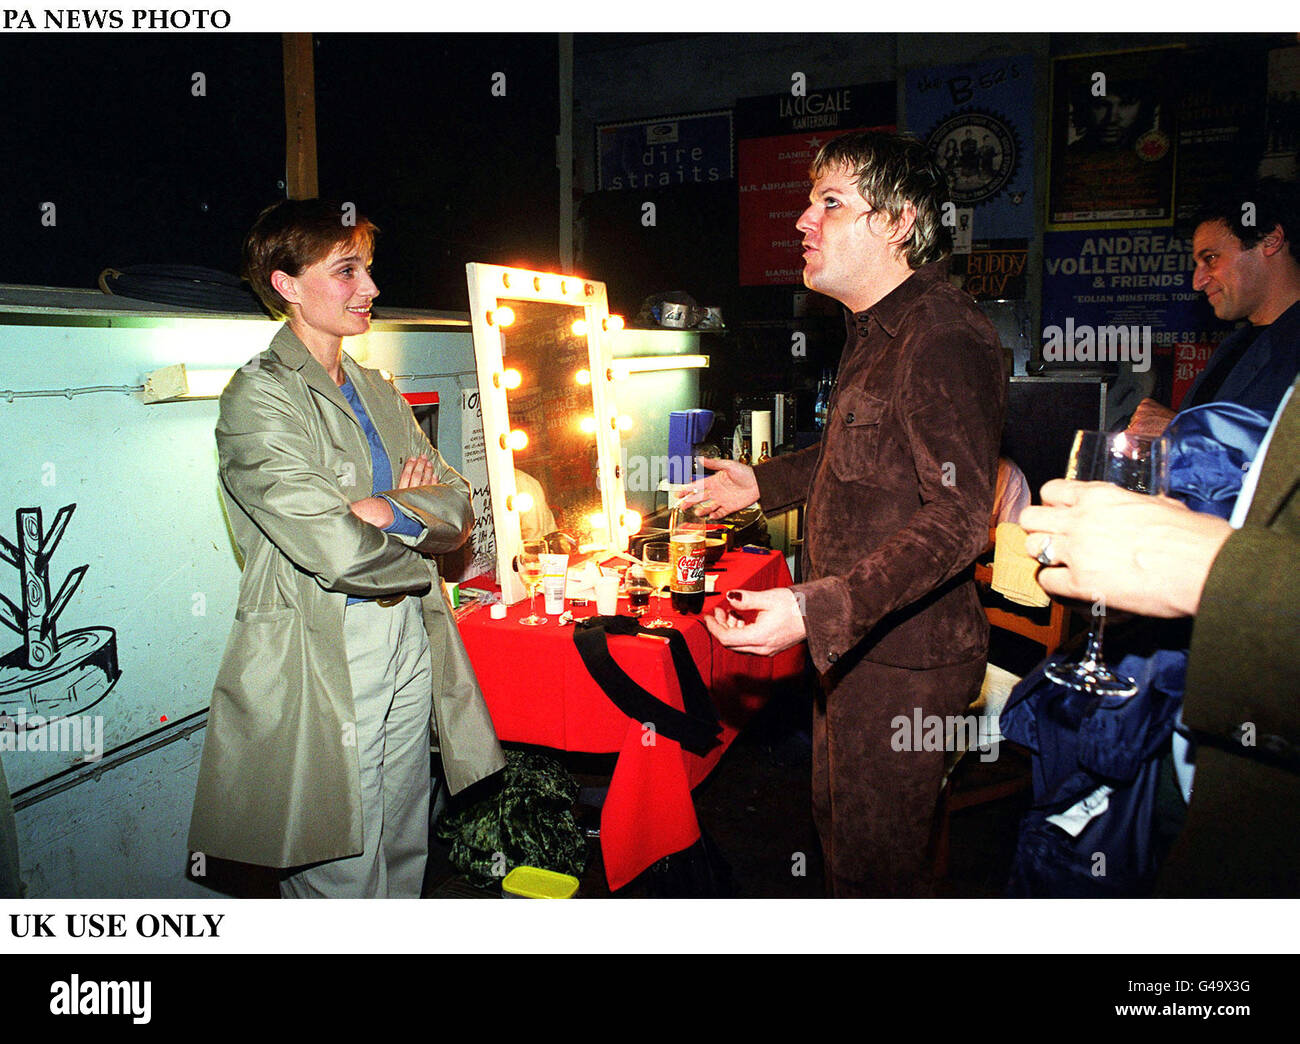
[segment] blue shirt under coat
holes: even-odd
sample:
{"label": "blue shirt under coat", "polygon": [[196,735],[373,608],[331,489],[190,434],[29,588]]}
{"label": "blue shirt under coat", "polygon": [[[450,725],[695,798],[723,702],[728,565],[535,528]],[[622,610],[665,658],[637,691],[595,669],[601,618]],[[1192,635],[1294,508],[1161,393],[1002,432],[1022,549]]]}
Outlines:
{"label": "blue shirt under coat", "polygon": [[[379,491],[393,488],[393,477],[388,455],[376,430],[355,388],[347,377],[339,389],[352,408],[365,435],[370,449],[372,468],[372,495],[382,495]],[[383,528],[383,532],[407,536],[418,536],[424,527],[401,511],[391,498],[383,497],[393,508],[394,522]],[[350,605],[369,600],[350,596],[346,604]]]}

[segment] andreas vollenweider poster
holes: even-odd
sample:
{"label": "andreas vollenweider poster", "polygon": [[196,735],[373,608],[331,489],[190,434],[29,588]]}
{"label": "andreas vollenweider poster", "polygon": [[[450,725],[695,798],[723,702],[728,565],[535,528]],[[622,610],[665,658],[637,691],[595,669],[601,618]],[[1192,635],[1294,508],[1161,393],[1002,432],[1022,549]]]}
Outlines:
{"label": "andreas vollenweider poster", "polygon": [[1135,333],[1133,340],[1142,357],[1137,373],[1153,367],[1156,374],[1155,397],[1177,407],[1190,385],[1232,325],[1216,320],[1201,294],[1192,287],[1193,260],[1189,239],[1166,228],[1048,232],[1044,235],[1044,270],[1042,320],[1044,332],[1054,329],[1064,333],[1064,353],[1049,361],[1086,368],[1113,361],[1074,351],[1082,341],[1074,332],[1118,327]]}

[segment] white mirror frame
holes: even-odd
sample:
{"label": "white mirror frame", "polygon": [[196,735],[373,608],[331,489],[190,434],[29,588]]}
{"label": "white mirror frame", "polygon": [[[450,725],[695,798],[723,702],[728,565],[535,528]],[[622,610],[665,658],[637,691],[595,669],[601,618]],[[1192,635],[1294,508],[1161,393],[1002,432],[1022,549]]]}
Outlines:
{"label": "white mirror frame", "polygon": [[513,604],[525,598],[525,588],[513,565],[521,546],[520,512],[515,509],[514,457],[505,440],[511,429],[506,389],[503,380],[503,328],[494,323],[494,313],[503,302],[526,301],[584,308],[596,435],[600,494],[612,551],[625,551],[640,522],[627,512],[622,472],[617,408],[613,393],[612,334],[605,283],[575,276],[533,271],[481,263],[468,263],[466,268],[497,556],[496,577],[506,604]]}

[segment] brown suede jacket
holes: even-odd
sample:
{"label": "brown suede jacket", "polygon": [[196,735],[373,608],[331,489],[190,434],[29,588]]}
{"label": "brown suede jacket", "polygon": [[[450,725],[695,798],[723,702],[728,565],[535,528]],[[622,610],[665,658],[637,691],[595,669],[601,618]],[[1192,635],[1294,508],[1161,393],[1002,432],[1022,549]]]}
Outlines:
{"label": "brown suede jacket", "polygon": [[807,499],[802,583],[793,589],[803,602],[810,654],[819,671],[844,669],[860,657],[891,666],[919,669],[966,663],[986,654],[988,630],[969,567],[987,543],[1006,398],[1002,353],[996,332],[968,295],[948,283],[946,261],[924,265],[874,306],[853,316],[822,443],[756,467],[763,508],[770,511]]}

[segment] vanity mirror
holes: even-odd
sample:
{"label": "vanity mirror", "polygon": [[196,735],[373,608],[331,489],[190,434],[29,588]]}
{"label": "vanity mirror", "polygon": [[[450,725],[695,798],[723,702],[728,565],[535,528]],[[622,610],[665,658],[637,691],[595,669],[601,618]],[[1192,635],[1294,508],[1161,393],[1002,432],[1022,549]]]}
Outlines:
{"label": "vanity mirror", "polygon": [[497,579],[508,605],[524,598],[524,587],[514,565],[522,540],[560,532],[573,538],[582,550],[625,550],[641,519],[626,509],[620,466],[619,418],[613,396],[612,337],[621,320],[608,314],[605,284],[598,281],[471,262],[467,272],[476,362],[497,554]]}

